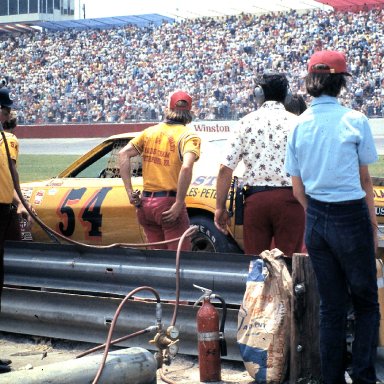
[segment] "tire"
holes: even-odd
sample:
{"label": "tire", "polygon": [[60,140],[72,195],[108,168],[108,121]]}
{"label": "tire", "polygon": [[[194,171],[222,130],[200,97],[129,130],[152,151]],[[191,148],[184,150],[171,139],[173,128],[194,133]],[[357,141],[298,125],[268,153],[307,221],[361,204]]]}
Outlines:
{"label": "tire", "polygon": [[198,215],[190,217],[190,224],[198,226],[198,230],[197,234],[193,235],[191,239],[192,245],[192,251],[199,252],[211,252],[234,253],[243,253],[243,252],[231,237],[222,233],[216,228],[214,223],[213,218],[208,217],[203,215]]}

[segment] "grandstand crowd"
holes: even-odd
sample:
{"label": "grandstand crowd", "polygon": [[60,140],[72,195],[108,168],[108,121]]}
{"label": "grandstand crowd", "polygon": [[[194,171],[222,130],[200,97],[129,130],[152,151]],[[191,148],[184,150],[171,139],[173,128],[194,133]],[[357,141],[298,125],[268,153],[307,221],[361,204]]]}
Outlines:
{"label": "grandstand crowd", "polygon": [[307,60],[315,50],[327,48],[346,52],[352,75],[348,89],[341,97],[342,104],[364,112],[370,118],[384,116],[384,9],[373,9],[368,11],[338,13],[330,11],[312,10],[300,14],[296,11],[258,15],[246,14],[216,18],[187,19],[155,26],[140,27],[131,25],[110,29],[49,31],[1,35],[0,74],[16,96],[19,105],[18,116],[20,124],[147,121],[161,119],[167,96],[174,89],[185,89],[193,96],[196,120],[227,120],[238,119],[255,109],[254,92],[256,76],[266,70],[284,71],[289,78],[292,92],[305,95],[304,79]]}

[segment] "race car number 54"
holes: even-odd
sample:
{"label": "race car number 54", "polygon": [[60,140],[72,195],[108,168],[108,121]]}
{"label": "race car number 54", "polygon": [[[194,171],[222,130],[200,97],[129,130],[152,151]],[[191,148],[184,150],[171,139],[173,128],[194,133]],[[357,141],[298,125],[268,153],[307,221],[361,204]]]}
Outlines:
{"label": "race car number 54", "polygon": [[[107,194],[112,189],[110,186],[96,191],[83,203],[79,213],[79,220],[86,231],[86,235],[90,237],[99,237],[103,234],[100,229],[102,225],[102,221],[101,206]],[[71,189],[62,200],[60,205],[57,210],[57,213],[61,220],[58,224],[58,228],[63,235],[68,237],[73,235],[75,228],[75,224],[76,220],[74,211],[72,207],[80,202],[87,189],[85,188]]]}

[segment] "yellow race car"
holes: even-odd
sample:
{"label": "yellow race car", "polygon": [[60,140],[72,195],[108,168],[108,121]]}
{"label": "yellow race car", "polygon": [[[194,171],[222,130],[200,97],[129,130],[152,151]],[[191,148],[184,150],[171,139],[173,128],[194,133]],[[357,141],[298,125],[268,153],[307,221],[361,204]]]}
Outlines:
{"label": "yellow race car", "polygon": [[384,178],[372,177],[374,188],[374,194],[375,208],[378,225],[379,252],[379,256],[384,260]]}
{"label": "yellow race car", "polygon": [[[146,242],[145,235],[136,218],[135,207],[130,204],[120,175],[117,156],[120,149],[137,134],[129,133],[109,137],[85,154],[54,178],[47,180],[21,184],[24,197],[30,202],[43,222],[62,235],[74,240],[88,244],[103,245],[118,243],[127,243],[134,244]],[[219,168],[220,152],[223,148],[225,139],[203,140],[201,157],[194,167],[194,173],[186,199],[186,203],[191,223],[198,226],[199,230],[192,240],[193,251],[243,253],[243,233],[241,225],[235,225],[235,219],[232,220],[228,237],[216,229],[213,219],[215,209],[216,185],[216,178]],[[373,178],[376,214],[379,222],[379,247],[384,248],[384,178]],[[34,222],[31,232],[22,232],[23,239],[43,242],[52,241],[51,237]],[[132,158],[133,188],[142,191],[141,157]],[[228,208],[236,214],[236,204],[229,199]],[[235,173],[240,179],[242,171],[240,164]],[[232,196],[237,195],[234,190]]]}
{"label": "yellow race car", "polygon": [[[118,151],[134,137],[135,133],[111,136],[82,156],[54,178],[47,180],[22,184],[21,188],[24,198],[31,203],[39,218],[48,226],[60,234],[74,240],[88,244],[103,245],[118,243],[138,244],[147,242],[144,233],[136,218],[135,207],[130,204],[120,175],[118,163]],[[193,251],[242,253],[242,227],[232,225],[230,236],[226,236],[216,229],[213,219],[215,207],[216,181],[222,140],[204,141],[202,146],[201,157],[194,167],[194,175],[186,199],[191,224],[199,226],[198,232],[192,239]],[[142,190],[142,179],[141,156],[131,159],[133,189]],[[51,237],[34,222],[31,232],[22,232],[23,239],[43,242],[52,241]]]}

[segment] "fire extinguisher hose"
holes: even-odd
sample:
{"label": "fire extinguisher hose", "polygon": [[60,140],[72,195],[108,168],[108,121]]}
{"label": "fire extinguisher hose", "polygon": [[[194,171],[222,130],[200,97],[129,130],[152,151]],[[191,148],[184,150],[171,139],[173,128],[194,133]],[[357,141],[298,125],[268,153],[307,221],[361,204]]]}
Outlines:
{"label": "fire extinguisher hose", "polygon": [[215,294],[213,294],[212,293],[211,298],[215,298],[219,300],[222,304],[222,315],[220,323],[219,332],[223,334],[224,333],[226,318],[227,312],[227,308],[225,300],[219,295]]}

